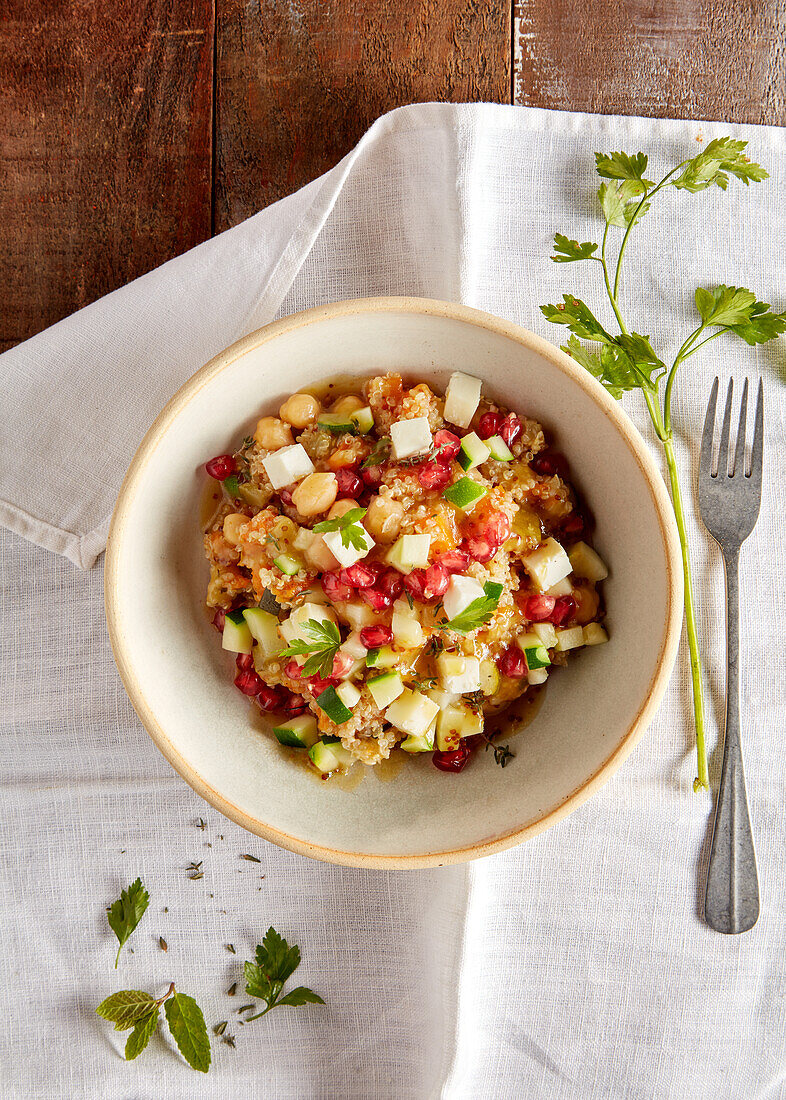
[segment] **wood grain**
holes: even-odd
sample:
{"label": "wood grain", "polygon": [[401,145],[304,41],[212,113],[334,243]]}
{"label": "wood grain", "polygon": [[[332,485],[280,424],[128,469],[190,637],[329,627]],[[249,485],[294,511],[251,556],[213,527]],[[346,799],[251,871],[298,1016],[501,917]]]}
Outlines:
{"label": "wood grain", "polygon": [[4,0],[0,28],[0,275],[3,288],[0,310],[0,351],[206,238],[211,232],[211,179],[212,71],[214,18],[212,0],[45,0]]}
{"label": "wood grain", "polygon": [[216,78],[216,231],[227,228],[321,174],[336,163],[380,114],[404,103],[433,100],[510,102],[511,7],[505,0],[233,0],[220,0],[218,8]]}
{"label": "wood grain", "polygon": [[514,7],[514,100],[520,104],[567,110],[786,125],[786,50],[784,40],[784,8],[782,0],[516,0]]}

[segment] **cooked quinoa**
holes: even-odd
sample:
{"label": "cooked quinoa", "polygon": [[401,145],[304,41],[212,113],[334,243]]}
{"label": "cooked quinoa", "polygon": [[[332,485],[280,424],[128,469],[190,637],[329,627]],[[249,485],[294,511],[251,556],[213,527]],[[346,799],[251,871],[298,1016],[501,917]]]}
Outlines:
{"label": "cooked quinoa", "polygon": [[398,747],[410,753],[429,753],[441,770],[461,771],[475,746],[489,739],[484,725],[524,694],[536,692],[572,649],[607,641],[598,586],[607,570],[589,543],[589,521],[568,481],[565,457],[550,449],[540,423],[484,398],[479,379],[454,373],[443,397],[423,382],[408,385],[398,372],[372,378],[325,405],[310,393],[293,394],[281,407],[278,417],[264,416],[236,453],[218,456],[206,464],[207,472],[223,484],[222,499],[203,536],[210,569],[207,598],[226,650],[236,653],[236,687],[255,698],[281,744],[304,750],[321,775],[344,769],[356,760],[375,765]]}

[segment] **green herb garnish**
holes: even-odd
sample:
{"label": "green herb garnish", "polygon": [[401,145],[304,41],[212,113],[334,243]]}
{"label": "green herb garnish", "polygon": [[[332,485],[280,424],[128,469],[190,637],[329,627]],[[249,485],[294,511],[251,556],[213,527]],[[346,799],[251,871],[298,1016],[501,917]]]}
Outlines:
{"label": "green herb garnish", "polygon": [[263,1016],[274,1007],[287,1006],[298,1006],[308,1003],[325,1004],[324,999],[306,987],[298,987],[283,996],[280,995],[285,982],[298,967],[301,960],[300,948],[296,945],[291,946],[270,926],[261,944],[256,947],[255,962],[246,962],[244,966],[247,994],[265,1001],[266,1007],[258,1013],[246,1019],[246,1023]]}
{"label": "green herb garnish", "polygon": [[347,547],[351,546],[358,550],[365,551],[368,545],[365,535],[365,531],[359,525],[359,520],[367,513],[365,508],[353,508],[335,519],[322,521],[314,526],[313,530],[320,533],[340,531],[342,546]]}
{"label": "green herb garnish", "polygon": [[117,1031],[132,1030],[126,1044],[125,1053],[126,1060],[133,1060],[144,1050],[157,1026],[160,1008],[163,1004],[169,1029],[182,1055],[192,1068],[201,1072],[208,1072],[211,1060],[210,1044],[202,1012],[194,999],[176,991],[173,982],[164,996],[156,1000],[150,995],[140,990],[123,990],[109,996],[95,1009],[98,1015],[114,1023]]}
{"label": "green herb garnish", "polygon": [[510,760],[515,758],[515,754],[510,749],[508,745],[495,745],[487,739],[485,749],[487,752],[489,747],[493,749],[495,763],[504,768]]}
{"label": "green herb garnish", "polygon": [[320,622],[312,618],[302,624],[302,630],[312,639],[294,639],[279,656],[288,657],[310,654],[301,671],[302,675],[306,677],[317,675],[327,678],[332,671],[333,661],[342,640],[337,625],[327,620]]}
{"label": "green herb garnish", "polygon": [[115,962],[115,968],[117,968],[121,949],[135,929],[147,909],[149,902],[149,895],[141,883],[141,879],[137,878],[126,890],[121,891],[120,897],[107,910],[107,917],[109,925],[119,941],[119,945]]}
{"label": "green herb garnish", "polygon": [[490,620],[498,606],[503,586],[497,582],[486,582],[483,587],[485,595],[474,600],[462,611],[451,620],[443,620],[439,625],[441,629],[463,634],[471,633]]}
{"label": "green herb garnish", "polygon": [[[746,184],[766,180],[768,173],[745,156],[746,142],[726,137],[712,140],[703,151],[671,168],[657,183],[643,177],[649,160],[642,152],[632,155],[621,152],[595,153],[597,173],[604,179],[597,193],[605,223],[601,243],[574,241],[559,233],[555,237],[555,263],[589,260],[600,263],[605,290],[620,332],[614,336],[579,298],[565,293],[563,303],[540,306],[546,319],[567,326],[573,335],[563,349],[595,376],[614,398],[619,399],[624,391],[638,390],[642,393],[657,436],[664,448],[673,505],[682,549],[686,627],[690,655],[698,767],[693,789],[710,789],[704,734],[703,691],[686,528],[673,441],[671,394],[679,366],[704,345],[726,333],[740,337],[750,345],[764,343],[786,331],[786,313],[775,313],[750,290],[721,284],[713,289],[700,288],[695,291],[695,303],[700,321],[681,344],[669,367],[653,348],[648,337],[629,331],[620,308],[620,284],[624,253],[631,231],[649,212],[654,197],[669,187],[696,193],[715,185],[725,191],[731,174]],[[612,273],[612,261],[607,256],[608,236],[613,227],[623,231]],[[592,352],[578,342],[583,338],[601,346]]]}
{"label": "green herb garnish", "polygon": [[389,437],[381,437],[377,442],[372,452],[361,464],[361,468],[367,468],[379,465],[385,462],[391,446],[391,441]]}
{"label": "green herb garnish", "polygon": [[223,479],[222,484],[228,495],[233,499],[239,497],[239,480],[237,474],[230,474],[227,478]]}

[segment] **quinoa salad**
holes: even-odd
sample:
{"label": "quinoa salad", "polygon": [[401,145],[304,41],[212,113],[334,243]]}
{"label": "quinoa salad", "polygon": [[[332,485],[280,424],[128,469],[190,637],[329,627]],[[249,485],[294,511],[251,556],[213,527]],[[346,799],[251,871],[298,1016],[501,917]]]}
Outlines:
{"label": "quinoa salad", "polygon": [[506,710],[523,696],[537,693],[573,650],[608,642],[598,584],[607,576],[606,566],[590,545],[590,522],[570,484],[565,457],[551,448],[540,424],[483,396],[481,379],[454,372],[443,396],[425,383],[410,384],[391,372],[348,387],[324,400],[302,391],[283,402],[277,416],[263,416],[236,452],[211,458],[204,469],[222,486],[203,538],[210,571],[206,600],[225,650],[235,655],[234,683],[266,715],[274,736],[325,778],[358,762],[373,766],[397,751],[427,755],[442,772],[462,772],[478,745],[488,746]]}

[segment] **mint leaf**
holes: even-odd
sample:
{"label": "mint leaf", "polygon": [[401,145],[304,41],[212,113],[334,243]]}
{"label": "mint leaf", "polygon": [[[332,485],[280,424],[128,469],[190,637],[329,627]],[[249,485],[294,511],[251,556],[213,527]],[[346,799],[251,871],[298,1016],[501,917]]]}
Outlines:
{"label": "mint leaf", "polygon": [[204,1073],[208,1072],[211,1061],[210,1045],[203,1014],[195,1000],[183,993],[175,992],[173,996],[165,1002],[164,1009],[170,1031],[182,1055],[192,1068]]}
{"label": "mint leaf", "polygon": [[156,1027],[158,1020],[158,1007],[155,1011],[139,1020],[128,1038],[125,1049],[125,1058],[130,1061],[136,1058],[147,1045]]}
{"label": "mint leaf", "polygon": [[140,1020],[156,1008],[158,1002],[146,992],[137,990],[124,990],[113,994],[106,998],[95,1010],[98,1015],[115,1024],[115,1030],[120,1031],[130,1029]]}
{"label": "mint leaf", "polygon": [[551,322],[568,326],[573,333],[580,338],[603,342],[611,342],[612,338],[606,331],[585,304],[579,299],[571,295],[563,294],[564,302],[556,305],[549,304],[539,307],[545,318]]}
{"label": "mint leaf", "polygon": [[295,989],[277,1000],[276,1006],[286,1005],[293,1006],[299,1006],[308,1003],[312,1003],[325,1004],[324,1000],[317,994],[306,987],[296,987]]}
{"label": "mint leaf", "polygon": [[490,620],[498,606],[503,586],[495,582],[486,582],[483,587],[485,595],[474,600],[462,611],[451,620],[446,620],[440,624],[441,629],[463,634],[471,633]]}
{"label": "mint leaf", "polygon": [[623,152],[614,152],[607,154],[595,152],[596,172],[602,177],[619,180],[638,181],[641,185],[640,190],[654,186],[653,182],[643,178],[643,174],[647,167],[648,159],[646,155],[640,152],[631,156]]}
{"label": "mint leaf", "polygon": [[137,878],[107,910],[108,923],[119,941],[119,945],[114,967],[117,968],[120,951],[137,926],[149,903],[149,895],[141,883],[141,879]]}
{"label": "mint leaf", "polygon": [[551,257],[552,261],[562,263],[594,258],[593,254],[599,246],[595,243],[589,242],[578,243],[557,232],[554,238],[554,249],[557,254]]}

